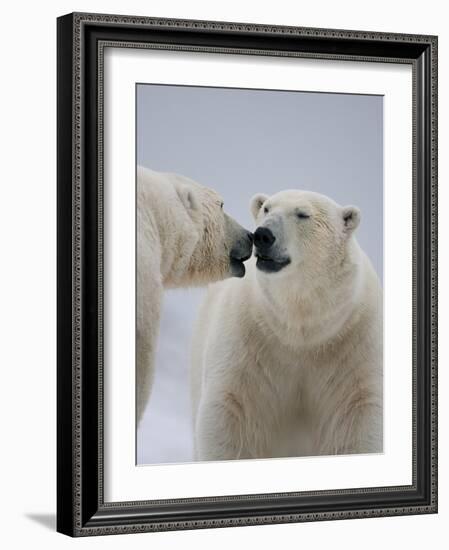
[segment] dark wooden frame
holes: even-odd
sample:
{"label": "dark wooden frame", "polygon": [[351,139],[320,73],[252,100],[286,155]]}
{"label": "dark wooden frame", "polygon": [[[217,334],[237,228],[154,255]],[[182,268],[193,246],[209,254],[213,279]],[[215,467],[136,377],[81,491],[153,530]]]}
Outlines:
{"label": "dark wooden frame", "polygon": [[[58,126],[58,401],[57,443],[58,459],[57,530],[67,535],[76,536],[273,523],[437,512],[437,97],[437,37],[431,36],[272,26],[232,23],[176,20],[94,14],[69,14],[58,19]],[[102,147],[102,48],[109,43],[122,47],[144,47],[239,54],[312,57],[330,59],[407,63],[413,66],[413,187],[413,397],[413,482],[411,486],[294,493],[137,502],[104,503],[102,469],[103,374],[102,351],[103,212]]]}

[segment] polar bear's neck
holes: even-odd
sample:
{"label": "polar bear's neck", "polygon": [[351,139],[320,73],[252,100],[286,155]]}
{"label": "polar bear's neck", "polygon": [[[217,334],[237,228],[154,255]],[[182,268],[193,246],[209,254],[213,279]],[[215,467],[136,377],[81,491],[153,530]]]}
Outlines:
{"label": "polar bear's neck", "polygon": [[[299,347],[310,348],[322,346],[337,337],[340,337],[347,327],[355,322],[357,304],[361,304],[360,295],[364,278],[362,273],[366,264],[362,261],[353,260],[349,268],[337,274],[333,273],[329,280],[320,281],[306,286],[297,278],[293,277],[282,280],[265,275],[260,276],[254,272],[257,281],[254,281],[256,291],[259,296],[258,302],[261,309],[261,318],[266,329],[277,337],[283,344],[295,349]],[[356,257],[361,258],[357,253]]]}

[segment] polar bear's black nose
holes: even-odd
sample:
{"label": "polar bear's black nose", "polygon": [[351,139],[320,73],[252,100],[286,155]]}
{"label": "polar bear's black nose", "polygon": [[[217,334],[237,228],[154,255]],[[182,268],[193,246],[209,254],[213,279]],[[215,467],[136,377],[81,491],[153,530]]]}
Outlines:
{"label": "polar bear's black nose", "polygon": [[254,234],[254,243],[257,248],[261,250],[267,250],[272,246],[276,239],[272,232],[269,228],[265,227],[258,227]]}

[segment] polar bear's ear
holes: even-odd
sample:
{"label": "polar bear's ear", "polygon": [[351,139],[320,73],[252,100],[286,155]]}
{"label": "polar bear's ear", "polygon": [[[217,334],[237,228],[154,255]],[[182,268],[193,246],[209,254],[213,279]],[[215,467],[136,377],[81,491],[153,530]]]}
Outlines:
{"label": "polar bear's ear", "polygon": [[198,209],[198,204],[199,202],[196,195],[195,190],[187,185],[181,185],[176,187],[177,194],[182,203],[187,211],[194,210]]}
{"label": "polar bear's ear", "polygon": [[342,216],[344,224],[345,229],[348,234],[351,234],[358,226],[360,222],[360,210],[356,206],[347,206],[342,208]]}
{"label": "polar bear's ear", "polygon": [[252,214],[254,218],[256,218],[263,204],[269,197],[269,196],[265,194],[260,193],[253,196],[250,202],[250,209]]}

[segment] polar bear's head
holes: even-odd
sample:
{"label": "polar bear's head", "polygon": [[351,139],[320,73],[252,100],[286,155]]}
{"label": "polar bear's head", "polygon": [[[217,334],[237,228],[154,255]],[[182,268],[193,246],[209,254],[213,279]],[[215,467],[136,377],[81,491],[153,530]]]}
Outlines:
{"label": "polar bear's head", "polygon": [[257,261],[258,272],[269,275],[292,273],[304,285],[325,281],[339,272],[347,254],[348,244],[360,221],[360,211],[355,205],[342,207],[326,196],[312,192],[296,190],[281,191],[273,196],[258,194],[251,199],[251,210],[256,222],[256,229],[254,233],[254,250]]}
{"label": "polar bear's head", "polygon": [[245,273],[244,261],[248,260],[252,253],[252,233],[241,226],[224,211],[224,202],[221,196],[213,190],[184,177],[177,177],[174,182],[176,194],[182,206],[182,212],[178,211],[177,222],[177,230],[181,235],[178,241],[180,248],[179,254],[171,281],[167,281],[169,286],[192,286],[201,285],[221,280],[230,277],[243,277]]}

